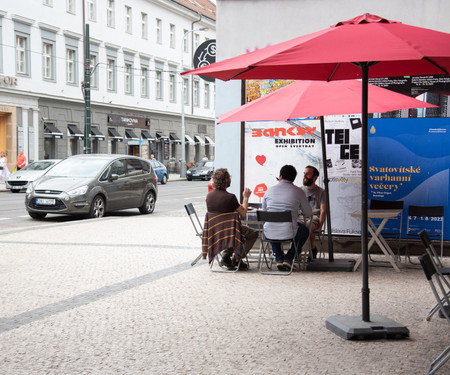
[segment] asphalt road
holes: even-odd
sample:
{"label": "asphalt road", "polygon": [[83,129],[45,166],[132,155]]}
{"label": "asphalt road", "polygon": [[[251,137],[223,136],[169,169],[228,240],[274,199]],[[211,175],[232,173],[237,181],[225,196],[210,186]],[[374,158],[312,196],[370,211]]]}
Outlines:
{"label": "asphalt road", "polygon": [[[162,215],[167,216],[178,216],[185,215],[184,205],[188,203],[193,203],[195,208],[202,209],[205,205],[205,197],[207,193],[207,181],[190,181],[171,181],[165,185],[158,185],[158,197],[155,210],[151,216],[155,218]],[[0,195],[0,234],[6,231],[15,230],[31,227],[61,223],[74,222],[86,219],[75,216],[59,215],[49,215],[43,220],[37,220],[30,218],[24,206],[25,193],[20,193],[2,192]],[[111,213],[107,216],[130,216],[141,215],[137,209],[131,209]]]}

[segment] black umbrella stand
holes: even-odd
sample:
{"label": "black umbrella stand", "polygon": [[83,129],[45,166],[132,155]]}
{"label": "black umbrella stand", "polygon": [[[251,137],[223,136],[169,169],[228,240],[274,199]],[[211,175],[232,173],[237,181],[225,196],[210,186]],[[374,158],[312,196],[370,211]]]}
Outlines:
{"label": "black umbrella stand", "polygon": [[361,206],[362,218],[361,252],[362,260],[362,316],[335,316],[329,317],[326,321],[326,328],[345,339],[401,339],[409,337],[409,331],[407,327],[380,315],[370,315],[369,287],[368,268],[368,77],[369,67],[375,63],[362,62],[357,64],[362,68],[362,132],[361,141],[362,155],[361,194],[362,202]]}

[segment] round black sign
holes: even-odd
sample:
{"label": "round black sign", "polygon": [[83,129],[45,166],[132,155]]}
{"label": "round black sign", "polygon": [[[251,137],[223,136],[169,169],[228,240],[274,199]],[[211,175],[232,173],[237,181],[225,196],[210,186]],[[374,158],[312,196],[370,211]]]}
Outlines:
{"label": "round black sign", "polygon": [[[216,59],[216,40],[209,40],[202,43],[196,50],[193,57],[193,64],[194,68],[197,68],[214,63]],[[214,82],[214,78],[203,76],[199,76],[209,82]]]}

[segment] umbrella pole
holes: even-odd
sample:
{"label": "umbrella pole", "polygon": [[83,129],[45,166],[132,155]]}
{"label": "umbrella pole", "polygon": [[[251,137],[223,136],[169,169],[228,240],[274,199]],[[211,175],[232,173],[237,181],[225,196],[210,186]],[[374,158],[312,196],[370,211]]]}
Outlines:
{"label": "umbrella pole", "polygon": [[362,75],[362,133],[361,137],[362,159],[361,188],[361,211],[362,215],[361,222],[362,227],[361,240],[362,264],[362,319],[365,323],[370,321],[370,308],[369,295],[370,293],[368,275],[368,192],[368,76],[369,64],[367,63],[361,63]]}
{"label": "umbrella pole", "polygon": [[321,133],[322,153],[323,165],[324,181],[326,200],[326,218],[328,231],[327,235],[328,241],[328,245],[329,261],[334,263],[334,255],[332,239],[331,230],[331,217],[330,210],[329,187],[329,182],[327,168],[327,159],[326,148],[325,133],[324,116],[320,116]]}
{"label": "umbrella pole", "polygon": [[409,337],[409,331],[407,327],[380,315],[370,315],[368,268],[368,179],[368,76],[369,62],[358,63],[362,70],[362,124],[361,157],[362,162],[361,185],[362,198],[361,207],[362,219],[361,240],[362,274],[362,317],[340,316],[333,316],[328,318],[326,322],[326,327],[344,339],[384,339],[388,338],[397,339],[401,339]]}

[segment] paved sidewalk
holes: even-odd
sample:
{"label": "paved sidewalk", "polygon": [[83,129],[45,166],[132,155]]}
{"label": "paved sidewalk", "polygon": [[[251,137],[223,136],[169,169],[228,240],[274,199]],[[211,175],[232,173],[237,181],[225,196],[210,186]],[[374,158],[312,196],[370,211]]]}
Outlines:
{"label": "paved sidewalk", "polygon": [[[253,263],[249,271],[232,274],[212,273],[203,259],[193,268],[189,264],[200,252],[200,243],[183,208],[169,216],[157,208],[153,215],[118,216],[33,227],[23,230],[0,230],[0,373],[4,375],[39,374],[262,374],[424,374],[429,364],[448,344],[448,323],[436,316],[429,323],[423,318],[435,301],[421,269],[406,269],[399,273],[390,268],[370,267],[371,311],[407,325],[411,336],[408,340],[345,341],[326,329],[325,320],[332,315],[361,315],[361,272],[329,273],[297,272],[288,277],[259,275]],[[450,373],[449,362],[438,373]]]}

